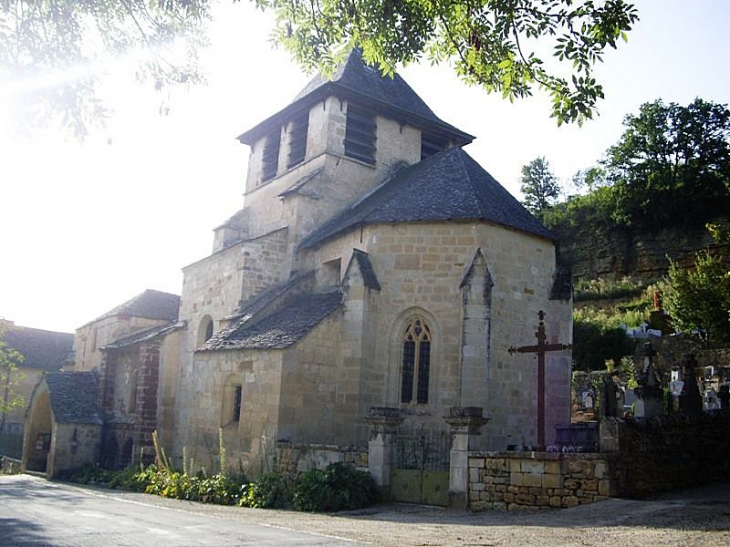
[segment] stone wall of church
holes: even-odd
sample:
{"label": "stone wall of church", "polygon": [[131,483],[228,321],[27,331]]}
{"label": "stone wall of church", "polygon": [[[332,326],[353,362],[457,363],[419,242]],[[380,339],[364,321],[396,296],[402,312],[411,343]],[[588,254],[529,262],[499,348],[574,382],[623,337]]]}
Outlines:
{"label": "stone wall of church", "polygon": [[188,349],[191,351],[200,346],[205,340],[201,332],[201,322],[208,317],[214,321],[214,332],[220,331],[220,321],[233,313],[242,301],[289,275],[285,268],[286,230],[279,230],[258,238],[245,241],[214,254],[183,269],[184,274],[180,312],[180,319],[188,322]]}
{"label": "stone wall of church", "polygon": [[[248,214],[249,234],[256,235],[285,226],[290,228],[292,250],[297,241],[350,204],[359,197],[377,186],[391,174],[393,169],[405,163],[412,164],[420,161],[420,130],[377,115],[376,165],[370,165],[345,156],[344,142],[347,116],[347,104],[334,96],[310,109],[306,161],[288,169],[286,165],[288,153],[288,134],[286,128],[282,133],[277,177],[261,182],[261,167],[265,138],[254,144],[249,161],[245,206]],[[293,187],[310,175],[315,176],[295,192],[287,194]]]}
{"label": "stone wall of church", "polygon": [[180,384],[182,360],[181,350],[186,332],[181,329],[165,336],[160,349],[159,383],[157,395],[157,426],[160,442],[165,446],[169,448],[173,446],[178,422],[176,413],[178,396],[180,396]]}
{"label": "stone wall of church", "polygon": [[74,350],[76,357],[74,370],[79,371],[99,370],[102,358],[101,348],[112,342],[130,334],[166,324],[169,321],[143,318],[139,317],[124,317],[115,315],[93,321],[77,329],[74,338]]}
{"label": "stone wall of church", "polygon": [[[570,343],[572,335],[570,302],[549,300],[555,268],[554,248],[552,242],[493,225],[458,223],[415,224],[369,226],[346,235],[302,256],[302,262],[312,266],[340,258],[342,264],[348,264],[353,248],[359,248],[368,253],[382,289],[372,297],[377,304],[375,340],[361,366],[369,372],[363,378],[361,392],[378,406],[400,407],[405,413],[434,424],[441,424],[441,418],[450,406],[462,406],[461,360],[463,311],[460,284],[477,250],[481,248],[494,284],[491,297],[491,326],[489,361],[484,363],[483,378],[488,388],[481,405],[490,420],[474,448],[503,450],[512,444],[537,444],[536,404],[537,376],[536,357],[529,354],[508,354],[508,347],[534,344],[540,309],[546,312],[546,329],[549,342]],[[434,331],[428,405],[401,404],[399,399],[401,341],[398,337],[404,321],[414,313],[424,317]],[[551,444],[555,423],[569,421],[570,399],[570,356],[564,352],[548,356],[547,363],[546,425],[547,443]]]}
{"label": "stone wall of church", "polygon": [[[223,439],[227,454],[227,466],[231,469],[242,469],[253,476],[264,468],[264,460],[273,456],[278,427],[281,387],[280,383],[283,354],[282,350],[265,351],[241,351],[197,352],[190,370],[184,373],[180,383],[186,388],[181,392],[178,408],[180,426],[173,442],[174,459],[180,464],[184,446],[188,458],[193,460],[195,470],[205,467],[209,471],[216,472],[219,468],[219,428],[223,430]],[[235,386],[241,386],[241,404],[239,421],[232,414]]]}
{"label": "stone wall of church", "polygon": [[283,365],[281,409],[279,423],[279,438],[296,443],[310,443],[348,445],[358,444],[366,446],[366,439],[357,439],[357,424],[363,422],[359,404],[361,387],[359,366],[353,366],[346,354],[348,343],[343,320],[344,310],[339,309],[323,321],[287,352]]}

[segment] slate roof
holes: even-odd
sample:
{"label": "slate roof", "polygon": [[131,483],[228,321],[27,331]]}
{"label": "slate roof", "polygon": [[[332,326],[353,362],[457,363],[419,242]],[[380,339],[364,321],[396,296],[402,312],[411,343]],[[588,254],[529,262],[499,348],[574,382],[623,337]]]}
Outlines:
{"label": "slate roof", "polygon": [[74,336],[73,334],[16,326],[11,326],[5,331],[4,340],[8,347],[16,350],[23,355],[24,361],[18,366],[39,369],[45,371],[57,371],[66,363],[73,360],[69,357],[72,355]]}
{"label": "slate roof", "polygon": [[148,289],[126,302],[118,306],[99,317],[95,321],[108,317],[119,316],[125,316],[136,317],[159,320],[176,321],[178,316],[180,301],[180,296],[173,294]]}
{"label": "slate roof", "polygon": [[303,291],[302,289],[307,282],[313,282],[315,277],[315,270],[296,273],[286,280],[271,285],[261,292],[251,297],[241,304],[234,314],[226,318],[242,321],[248,321],[274,303],[290,294]]}
{"label": "slate roof", "polygon": [[48,386],[51,405],[55,421],[59,423],[75,423],[98,424],[102,423],[97,402],[98,396],[98,375],[93,372],[56,372],[54,373],[46,373],[44,377],[45,381]]}
{"label": "slate roof", "polygon": [[353,249],[353,258],[357,263],[360,269],[363,279],[364,285],[369,288],[377,290],[382,290],[368,254],[360,249]]}
{"label": "slate roof", "polygon": [[108,344],[101,349],[117,349],[152,340],[161,336],[163,336],[171,332],[185,327],[186,323],[184,322],[171,322],[164,325],[145,330],[129,335],[127,335]]}
{"label": "slate roof", "polygon": [[313,247],[345,231],[367,224],[439,221],[454,221],[479,220],[498,224],[554,241],[554,235],[534,217],[499,183],[461,148],[455,147],[443,151],[399,171],[373,191],[305,238],[300,243],[299,248]]}
{"label": "slate roof", "polygon": [[252,324],[245,321],[238,323],[235,328],[226,329],[206,342],[200,351],[232,350],[243,350],[248,349],[259,350],[284,349],[296,343],[341,305],[342,296],[340,292],[318,293],[302,293],[291,298],[286,305],[259,321]]}
{"label": "slate roof", "polygon": [[331,79],[320,74],[314,77],[287,107],[237,137],[240,142],[251,145],[258,139],[291,119],[293,114],[311,106],[329,96],[334,95],[343,99],[352,101],[398,120],[407,121],[416,126],[441,134],[445,134],[457,143],[464,144],[471,142],[474,137],[441,120],[399,75],[395,74],[393,78],[383,76],[378,69],[366,65],[359,50],[355,49],[350,54],[345,62],[339,65]]}

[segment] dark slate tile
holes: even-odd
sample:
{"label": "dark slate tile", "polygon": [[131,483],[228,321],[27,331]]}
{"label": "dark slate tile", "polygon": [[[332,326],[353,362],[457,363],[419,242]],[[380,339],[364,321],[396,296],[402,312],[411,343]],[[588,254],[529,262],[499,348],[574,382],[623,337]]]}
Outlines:
{"label": "dark slate tile", "polygon": [[364,224],[442,221],[484,221],[491,222],[548,239],[554,239],[554,235],[536,219],[502,186],[461,148],[457,147],[443,151],[398,172],[365,198],[355,204],[302,240],[300,248],[313,247],[343,232]]}
{"label": "dark slate tile", "polygon": [[243,349],[254,349],[258,350],[281,349],[291,346],[300,340],[318,324],[341,305],[342,297],[341,292],[331,292],[318,294],[307,293],[299,294],[291,298],[280,308],[268,316],[253,324],[243,322],[236,328],[229,329],[214,339],[209,340],[200,350],[207,351]]}
{"label": "dark slate tile", "polygon": [[31,367],[46,371],[58,371],[67,360],[73,349],[74,334],[64,333],[17,326],[11,326],[5,332],[4,339],[8,347],[16,350],[23,355],[24,360],[20,367]]}
{"label": "dark slate tile", "polygon": [[49,389],[50,400],[54,418],[57,423],[79,423],[98,424],[102,423],[98,407],[98,375],[93,372],[57,372],[45,374],[44,378]]}

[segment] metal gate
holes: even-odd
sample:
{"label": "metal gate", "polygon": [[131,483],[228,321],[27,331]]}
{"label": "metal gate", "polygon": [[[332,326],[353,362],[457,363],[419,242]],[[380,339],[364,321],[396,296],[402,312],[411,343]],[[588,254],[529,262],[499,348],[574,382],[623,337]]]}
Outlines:
{"label": "metal gate", "polygon": [[442,431],[431,431],[423,429],[411,433],[397,434],[395,441],[395,462],[391,486],[391,499],[395,501],[444,506],[448,505],[449,471],[451,440],[449,433]]}

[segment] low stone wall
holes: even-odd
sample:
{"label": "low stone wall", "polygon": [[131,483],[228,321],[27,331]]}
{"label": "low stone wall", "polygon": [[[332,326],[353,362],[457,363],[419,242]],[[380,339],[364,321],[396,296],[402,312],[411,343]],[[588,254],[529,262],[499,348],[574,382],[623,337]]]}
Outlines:
{"label": "low stone wall", "polygon": [[619,419],[615,418],[604,419],[601,423],[601,451],[613,451],[617,457],[612,464],[611,473],[619,496],[641,497],[652,493],[724,480],[730,475],[730,411],[712,411],[688,415],[679,413],[646,419],[638,418]]}
{"label": "low stone wall", "polygon": [[302,444],[279,441],[277,445],[276,470],[286,474],[297,475],[313,469],[322,469],[331,463],[340,462],[352,465],[357,468],[368,470],[368,449],[349,446],[345,447],[332,445],[308,444]]}
{"label": "low stone wall", "polygon": [[0,474],[17,474],[21,472],[22,468],[22,464],[21,460],[9,457],[10,456],[0,455]]}
{"label": "low stone wall", "polygon": [[600,428],[601,453],[496,452],[469,452],[469,506],[472,510],[568,507],[600,500],[609,497],[639,497],[658,492],[726,480],[730,472],[730,411],[713,411],[689,415],[677,414],[652,418],[603,418]]}
{"label": "low stone wall", "polygon": [[541,452],[469,452],[469,506],[472,510],[503,509],[507,510],[570,507],[600,500],[615,494],[615,486],[610,470],[613,456],[597,454],[572,454]]}

